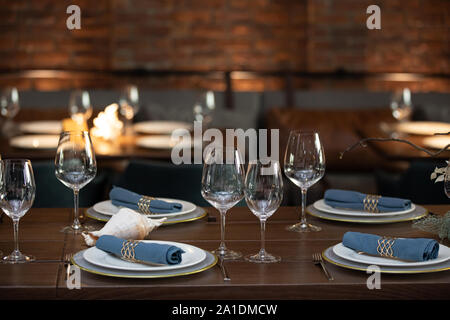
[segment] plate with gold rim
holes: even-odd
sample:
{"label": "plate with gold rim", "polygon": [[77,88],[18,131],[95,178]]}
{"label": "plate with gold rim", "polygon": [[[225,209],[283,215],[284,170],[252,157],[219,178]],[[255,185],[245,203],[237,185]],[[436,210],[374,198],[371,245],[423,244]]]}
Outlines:
{"label": "plate with gold rim", "polygon": [[450,144],[450,136],[446,135],[448,136],[436,136],[432,137],[424,138],[422,142],[426,147],[429,147],[435,149],[442,149],[446,147],[446,146]]}
{"label": "plate with gold rim", "polygon": [[108,253],[95,247],[91,247],[83,252],[83,258],[88,262],[97,266],[111,269],[131,271],[151,271],[174,270],[191,266],[199,263],[206,258],[206,254],[204,250],[188,244],[168,241],[148,240],[142,240],[142,242],[149,243],[166,244],[176,246],[183,250],[182,259],[181,263],[173,265],[152,265],[127,261]]}
{"label": "plate with gold rim", "polygon": [[408,122],[404,122],[395,124],[393,129],[398,132],[417,135],[433,135],[436,133],[443,133],[450,132],[450,123],[443,122],[415,121],[410,121]]}
{"label": "plate with gold rim", "polygon": [[[198,220],[203,218],[208,214],[205,210],[199,207],[197,207],[194,211],[183,215],[169,217],[163,222],[162,226],[165,226],[173,224],[188,222]],[[101,214],[96,211],[92,207],[87,209],[85,214],[90,218],[99,221],[103,222],[107,222],[111,217],[111,216]]]}
{"label": "plate with gold rim", "polygon": [[325,261],[332,264],[343,268],[362,271],[366,272],[369,271],[374,271],[375,267],[379,267],[376,270],[382,273],[403,274],[412,274],[425,273],[438,272],[443,271],[450,270],[450,260],[435,264],[423,266],[414,266],[410,267],[398,266],[394,267],[390,266],[383,266],[371,265],[363,263],[360,263],[344,259],[345,258],[340,257],[333,252],[333,245],[323,251],[322,255]]}
{"label": "plate with gold rim", "polygon": [[374,216],[378,217],[382,217],[395,216],[402,215],[411,212],[415,210],[415,204],[411,203],[411,207],[407,209],[399,211],[383,212],[378,213],[374,213],[356,210],[347,209],[339,208],[335,208],[326,204],[324,198],[316,201],[313,205],[317,210],[337,215],[347,216],[370,217]]}
{"label": "plate with gold rim", "polygon": [[421,206],[417,205],[416,206],[414,211],[401,215],[397,216],[383,217],[378,217],[373,215],[365,217],[357,216],[343,216],[321,211],[316,209],[312,204],[306,208],[306,212],[311,215],[322,219],[335,221],[356,223],[371,224],[379,224],[392,223],[417,220],[424,217],[428,214],[428,210]]}
{"label": "plate with gold rim", "polygon": [[[182,210],[178,212],[168,213],[157,213],[149,215],[152,219],[153,218],[174,217],[179,215],[183,215],[192,212],[196,209],[196,205],[192,203],[183,200],[163,198],[156,198],[159,200],[170,202],[176,202],[182,204]],[[111,216],[115,214],[119,211],[121,207],[114,205],[111,200],[107,200],[94,204],[93,209],[102,214]]]}
{"label": "plate with gold rim", "polygon": [[71,262],[82,270],[91,273],[104,276],[124,278],[163,278],[183,276],[200,273],[209,269],[216,265],[218,258],[209,252],[205,251],[206,256],[204,260],[197,264],[183,268],[172,270],[148,271],[136,271],[118,270],[101,267],[90,263],[83,258],[83,253],[86,249],[75,254],[72,259]]}
{"label": "plate with gold rim", "polygon": [[44,134],[59,134],[62,132],[63,128],[62,121],[29,121],[27,122],[23,122],[19,124],[19,127],[20,131],[27,133]]}
{"label": "plate with gold rim", "polygon": [[431,260],[416,262],[418,261],[406,261],[362,254],[361,254],[350,248],[344,246],[341,242],[333,247],[333,253],[342,258],[351,261],[364,264],[381,266],[398,267],[404,267],[425,266],[444,262],[450,259],[450,248],[443,245],[439,245],[439,253],[437,258]]}
{"label": "plate with gold rim", "polygon": [[17,148],[28,149],[57,149],[59,140],[59,135],[23,135],[21,136],[14,137],[10,139],[10,145]]}
{"label": "plate with gold rim", "polygon": [[179,129],[183,129],[191,131],[193,127],[192,123],[177,121],[142,121],[134,124],[134,130],[137,132],[147,134],[171,134],[175,130]]}

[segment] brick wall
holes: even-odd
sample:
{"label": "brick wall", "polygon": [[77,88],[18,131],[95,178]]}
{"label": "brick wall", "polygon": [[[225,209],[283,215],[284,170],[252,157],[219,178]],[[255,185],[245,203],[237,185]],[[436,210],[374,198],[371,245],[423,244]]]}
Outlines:
{"label": "brick wall", "polygon": [[[428,74],[450,74],[450,38],[450,0],[186,0],[13,0],[0,0],[0,69],[12,71],[34,69],[55,69],[85,71],[120,71],[134,69],[190,71],[252,70],[259,71],[289,70],[303,72],[328,72],[345,71],[361,73],[396,72],[418,72]],[[107,78],[71,77],[55,80],[44,76],[32,81],[26,77],[2,76],[0,86],[12,82],[21,87],[33,86],[39,89],[80,86],[114,86],[118,80]],[[219,90],[224,88],[223,79],[207,80],[197,76],[136,80],[143,84],[155,87],[212,87]],[[283,80],[269,77],[262,79],[249,79],[233,80],[237,90],[261,90],[283,86]],[[70,31],[66,27],[66,7],[71,4],[80,5],[82,12],[82,29]],[[370,30],[366,28],[366,6],[375,3],[381,7],[382,30]],[[316,81],[305,79],[295,81],[293,85],[304,87],[361,85],[361,81]],[[417,89],[449,91],[448,79],[416,82]],[[385,81],[365,81],[366,86],[377,89],[390,85]]]}

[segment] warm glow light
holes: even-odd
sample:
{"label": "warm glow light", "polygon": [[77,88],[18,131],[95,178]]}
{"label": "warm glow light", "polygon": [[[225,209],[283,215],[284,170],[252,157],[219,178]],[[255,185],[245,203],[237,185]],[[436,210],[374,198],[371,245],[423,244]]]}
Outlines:
{"label": "warm glow light", "polygon": [[113,140],[120,136],[123,127],[123,123],[118,118],[118,105],[115,103],[106,107],[104,111],[99,113],[99,115],[93,120],[94,126],[91,130],[91,135],[94,137],[102,138],[106,140]]}

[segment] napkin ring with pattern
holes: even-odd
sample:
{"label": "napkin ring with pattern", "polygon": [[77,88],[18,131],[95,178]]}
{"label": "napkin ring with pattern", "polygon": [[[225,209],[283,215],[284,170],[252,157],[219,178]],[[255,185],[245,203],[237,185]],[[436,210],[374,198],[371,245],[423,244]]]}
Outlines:
{"label": "napkin ring with pattern", "polygon": [[123,242],[121,251],[121,255],[124,260],[127,260],[133,262],[137,262],[137,260],[135,258],[135,247],[141,242],[133,240],[128,240]]}
{"label": "napkin ring with pattern", "polygon": [[140,212],[146,214],[153,214],[150,209],[150,202],[156,198],[145,196],[143,196],[139,199],[138,204],[137,203]]}
{"label": "napkin ring with pattern", "polygon": [[364,206],[364,210],[373,213],[379,213],[378,204],[379,200],[381,197],[382,196],[367,194],[363,201]]}
{"label": "napkin ring with pattern", "polygon": [[394,257],[393,246],[395,244],[396,238],[382,237],[378,239],[378,242],[377,251],[380,256],[392,258]]}

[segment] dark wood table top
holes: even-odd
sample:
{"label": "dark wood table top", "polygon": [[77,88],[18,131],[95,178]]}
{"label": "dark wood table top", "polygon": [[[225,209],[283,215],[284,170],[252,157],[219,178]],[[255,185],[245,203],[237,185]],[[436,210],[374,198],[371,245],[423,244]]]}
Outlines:
{"label": "dark wood table top", "polygon": [[[286,231],[285,227],[298,219],[298,208],[282,207],[269,220],[267,228],[267,250],[282,257],[281,263],[262,265],[247,262],[243,259],[226,263],[232,282],[224,283],[218,266],[194,275],[161,279],[133,279],[111,278],[81,271],[81,289],[67,289],[65,277],[64,257],[66,253],[74,253],[86,247],[80,236],[61,233],[60,229],[71,222],[71,213],[69,209],[32,209],[20,221],[20,246],[22,252],[33,255],[38,259],[33,263],[18,265],[0,264],[0,299],[6,299],[216,299],[437,299],[447,299],[450,295],[450,277],[448,271],[434,273],[407,275],[381,274],[381,290],[369,290],[366,285],[368,275],[364,272],[345,269],[326,263],[335,280],[328,281],[319,267],[311,262],[311,255],[339,242],[346,231],[356,231],[401,237],[434,237],[411,227],[411,222],[376,225],[351,224],[322,220],[308,215],[309,220],[324,229],[319,233],[301,234]],[[219,224],[216,209],[206,208],[209,214],[208,218],[192,222],[160,227],[151,234],[151,239],[168,240],[188,243],[207,250],[215,249],[219,243]],[[260,242],[259,222],[245,206],[230,209],[227,222],[226,235],[228,247],[246,254],[255,253],[259,250]],[[8,254],[13,248],[11,219],[5,217],[0,227],[0,250]],[[450,210],[450,206],[426,206],[432,212],[442,214]],[[100,228],[104,224],[87,218],[86,222]]]}
{"label": "dark wood table top", "polygon": [[[403,160],[407,161],[416,160],[425,160],[448,159],[450,158],[450,150],[445,151],[434,157],[430,157],[427,153],[419,150],[405,143],[389,141],[384,141],[382,142],[368,142],[369,146],[381,156],[387,160]],[[375,124],[369,124],[365,126],[358,127],[357,132],[362,139],[369,138],[390,138],[391,134],[389,131],[389,124],[377,123]],[[424,145],[423,140],[429,136],[405,134],[395,136],[396,138],[406,140],[418,146],[426,149],[433,153],[439,150],[428,148]]]}

